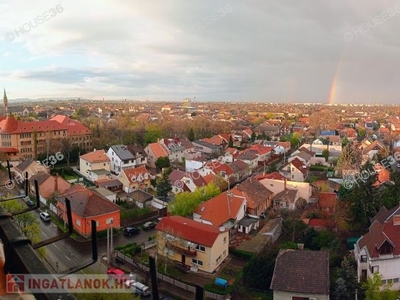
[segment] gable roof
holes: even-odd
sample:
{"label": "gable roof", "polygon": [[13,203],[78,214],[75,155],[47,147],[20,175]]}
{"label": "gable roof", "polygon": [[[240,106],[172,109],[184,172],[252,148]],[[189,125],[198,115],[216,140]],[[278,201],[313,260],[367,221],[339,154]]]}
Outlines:
{"label": "gable roof", "polygon": [[13,168],[17,171],[21,173],[22,173],[27,170],[32,163],[33,163],[35,162],[31,159],[27,159],[25,160]]}
{"label": "gable roof", "polygon": [[281,174],[277,172],[272,172],[274,173],[264,174],[260,174],[256,175],[256,177],[258,180],[267,179],[284,180],[286,180],[286,177],[285,177]]}
{"label": "gable roof", "polygon": [[86,161],[91,163],[110,162],[110,160],[106,153],[103,149],[99,150],[96,150],[85,154],[80,156],[80,158]]}
{"label": "gable roof", "polygon": [[229,164],[229,165],[235,173],[238,172],[245,170],[249,168],[249,165],[243,161],[241,160],[236,160]]}
{"label": "gable roof", "polygon": [[256,208],[257,207],[261,204],[266,203],[267,199],[272,196],[273,192],[260,183],[257,179],[249,178],[238,185],[232,190],[236,189],[245,194],[247,201],[247,206],[252,209]]}
{"label": "gable roof", "polygon": [[285,189],[274,196],[273,199],[274,202],[283,202],[288,204],[291,203],[295,203],[297,195],[298,195],[298,191],[296,188],[295,190],[289,189]]}
{"label": "gable roof", "polygon": [[318,204],[320,208],[333,208],[336,206],[337,202],[337,195],[336,193],[326,192],[320,192],[319,195],[318,200]]}
{"label": "gable roof", "polygon": [[240,197],[236,195],[229,191],[230,192],[225,192],[204,202],[197,207],[194,212],[195,213],[200,215],[202,219],[210,222],[216,226],[220,226],[226,222],[236,218],[240,209],[246,200],[243,195]]}
{"label": "gable roof", "polygon": [[296,157],[296,158],[291,161],[290,164],[291,164],[302,173],[305,174],[308,172],[308,167],[300,160]]}
{"label": "gable roof", "polygon": [[57,200],[65,205],[65,198],[69,198],[71,205],[71,210],[81,217],[93,217],[113,212],[120,211],[120,207],[113,203],[103,196],[98,193],[94,190],[90,190],[80,185],[75,185],[67,190],[58,197],[57,196]]}
{"label": "gable roof", "polygon": [[179,216],[166,216],[168,217],[163,217],[156,227],[156,230],[158,230],[197,244],[202,245],[209,247],[212,247],[215,242],[217,238],[222,232],[218,227],[211,225],[206,224],[189,219]]}
{"label": "gable roof", "polygon": [[139,181],[148,180],[150,180],[151,175],[144,165],[140,165],[140,166],[132,168],[127,168],[123,169],[121,173],[123,173],[126,177],[128,179],[129,183],[135,183]]}
{"label": "gable roof", "polygon": [[127,160],[134,160],[135,158],[131,152],[128,149],[125,145],[114,145],[110,147],[120,159],[124,161]]}
{"label": "gable roof", "polygon": [[164,146],[159,143],[149,143],[147,147],[152,151],[156,158],[156,159],[160,157],[167,157],[169,154],[167,150]]}
{"label": "gable roof", "polygon": [[281,291],[297,293],[329,295],[329,251],[323,251],[296,250],[286,249],[281,249],[278,254],[271,283],[271,289],[275,291]]}
{"label": "gable roof", "polygon": [[139,155],[142,155],[143,157],[147,157],[147,154],[142,146],[137,144],[133,144],[135,145],[127,145],[128,150],[136,157]]}

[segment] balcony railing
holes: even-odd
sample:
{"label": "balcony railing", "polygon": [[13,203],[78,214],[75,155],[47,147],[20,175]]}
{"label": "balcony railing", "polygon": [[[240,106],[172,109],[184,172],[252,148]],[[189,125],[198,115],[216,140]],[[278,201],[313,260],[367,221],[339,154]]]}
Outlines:
{"label": "balcony railing", "polygon": [[197,255],[197,251],[194,249],[189,248],[182,245],[174,244],[173,244],[169,247],[175,251],[181,254],[183,254],[190,257],[196,257]]}

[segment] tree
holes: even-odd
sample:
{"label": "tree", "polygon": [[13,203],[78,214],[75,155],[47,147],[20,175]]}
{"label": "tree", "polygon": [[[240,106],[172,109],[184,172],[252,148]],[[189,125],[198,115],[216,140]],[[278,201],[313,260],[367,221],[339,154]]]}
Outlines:
{"label": "tree", "polygon": [[[32,241],[32,243],[37,243],[42,240],[40,234],[41,230],[37,218],[33,214],[27,213],[22,213],[24,214],[15,215],[13,218],[14,223],[21,233]],[[12,213],[15,212],[20,211],[26,208],[25,204],[22,203],[17,200],[9,200],[11,201],[2,202],[1,205],[5,211]],[[41,248],[37,250],[41,256],[45,258],[46,251],[45,253],[45,248]]]}
{"label": "tree", "polygon": [[232,135],[229,136],[228,147],[232,148],[233,146],[233,140]]}
{"label": "tree", "polygon": [[148,144],[155,142],[163,136],[163,131],[161,127],[159,125],[155,124],[150,124],[146,127],[146,131],[144,137],[144,141],[147,145]]}
{"label": "tree", "polygon": [[349,294],[347,290],[346,282],[343,278],[339,277],[335,282],[335,285],[333,293],[333,298],[334,300],[353,299],[349,297]]}
{"label": "tree", "polygon": [[203,202],[208,200],[220,194],[221,192],[219,188],[212,182],[207,185],[202,187],[197,188],[194,192],[191,193],[187,192],[183,192],[176,195],[173,201],[168,204],[168,209],[172,215],[177,215],[185,217],[192,214],[195,209],[199,205]]}
{"label": "tree", "polygon": [[193,128],[190,128],[188,135],[188,137],[189,141],[193,141],[195,140],[195,136]]}
{"label": "tree", "polygon": [[256,135],[254,131],[253,130],[251,136],[251,140],[253,143],[256,139]]}
{"label": "tree", "polygon": [[396,300],[400,294],[396,291],[390,290],[391,286],[392,285],[386,285],[382,287],[382,275],[378,273],[374,273],[372,277],[369,277],[362,285],[363,290],[364,288],[365,296],[365,300]]}
{"label": "tree", "polygon": [[[345,256],[341,264],[341,266],[337,271],[338,279],[335,283],[335,287],[334,298],[338,300],[345,299],[354,299],[356,292],[360,289],[360,285],[358,282],[356,271],[357,265],[352,255],[347,255],[349,256]],[[339,278],[343,280],[346,293],[349,296],[345,297],[339,297],[340,293],[343,292],[343,282],[341,281],[338,282]]]}
{"label": "tree", "polygon": [[338,160],[336,167],[336,171],[337,169],[340,173],[341,172],[345,169],[358,169],[361,163],[361,151],[357,149],[355,145],[351,144],[348,144],[343,148],[342,153]]}
{"label": "tree", "polygon": [[348,138],[347,137],[346,135],[342,140],[341,143],[343,149],[349,142]]}
{"label": "tree", "polygon": [[293,133],[290,139],[291,147],[294,148],[300,144],[301,136],[299,133]]}
{"label": "tree", "polygon": [[168,197],[169,192],[172,190],[172,186],[168,176],[169,175],[167,171],[164,171],[161,178],[158,178],[156,181],[156,188],[157,196],[160,196],[165,198]]}
{"label": "tree", "polygon": [[156,160],[155,164],[158,169],[169,168],[170,166],[170,160],[168,156],[164,156],[166,157],[160,157]]}
{"label": "tree", "polygon": [[326,162],[328,161],[329,157],[330,154],[328,149],[324,149],[322,152],[322,156],[324,157]]}

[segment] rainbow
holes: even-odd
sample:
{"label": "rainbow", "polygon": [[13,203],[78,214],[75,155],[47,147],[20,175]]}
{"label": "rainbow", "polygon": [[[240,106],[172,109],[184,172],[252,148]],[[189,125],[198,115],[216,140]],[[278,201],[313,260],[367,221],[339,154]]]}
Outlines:
{"label": "rainbow", "polygon": [[333,104],[336,99],[335,98],[337,93],[338,85],[338,78],[340,71],[341,64],[343,60],[343,58],[347,49],[347,44],[346,46],[343,50],[340,56],[340,58],[335,71],[332,82],[330,88],[328,103],[329,104]]}

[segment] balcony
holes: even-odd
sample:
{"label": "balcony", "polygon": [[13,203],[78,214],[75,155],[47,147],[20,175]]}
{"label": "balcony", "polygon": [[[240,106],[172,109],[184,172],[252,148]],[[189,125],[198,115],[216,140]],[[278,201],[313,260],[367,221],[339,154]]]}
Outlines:
{"label": "balcony", "polygon": [[175,251],[186,256],[191,257],[195,257],[197,256],[197,252],[196,250],[191,248],[185,247],[182,245],[173,244],[169,246],[171,247],[170,248]]}

